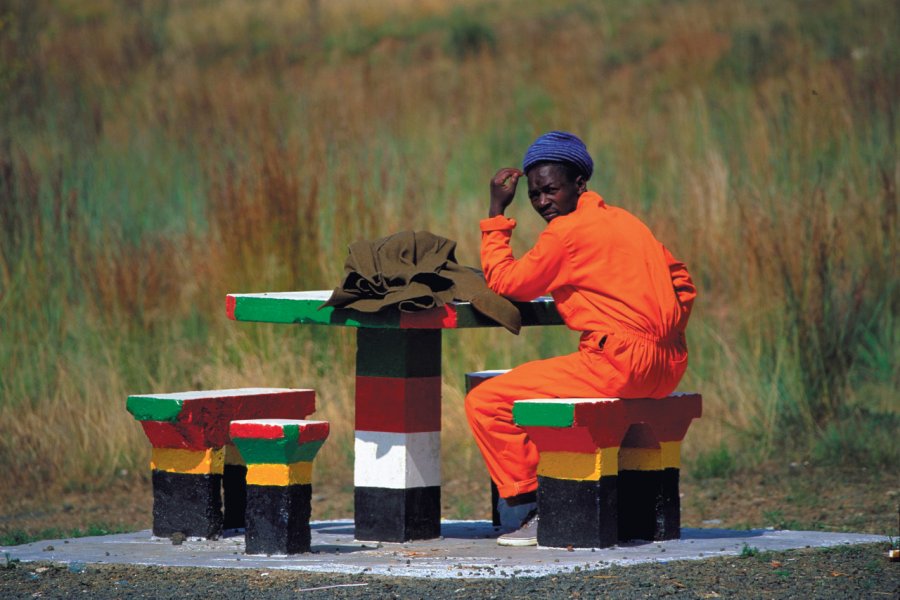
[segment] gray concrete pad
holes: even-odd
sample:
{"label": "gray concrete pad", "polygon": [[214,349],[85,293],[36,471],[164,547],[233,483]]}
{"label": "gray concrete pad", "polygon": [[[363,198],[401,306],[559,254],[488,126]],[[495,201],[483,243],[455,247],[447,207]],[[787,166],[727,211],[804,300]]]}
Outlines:
{"label": "gray concrete pad", "polygon": [[169,539],[154,538],[149,531],[63,540],[48,540],[11,547],[0,547],[0,558],[7,552],[12,560],[93,564],[101,563],[193,567],[279,569],[352,574],[371,574],[406,577],[475,578],[535,577],[558,573],[648,562],[664,563],[675,560],[699,559],[740,554],[745,546],[763,551],[776,551],[809,547],[821,547],[886,541],[883,536],[862,534],[766,530],[682,529],[682,539],[662,542],[635,542],[604,549],[502,548],[495,543],[496,532],[488,521],[442,521],[442,538],[398,544],[355,541],[352,520],[312,522],[312,553],[288,556],[250,556],[243,554],[244,542],[242,533],[231,532],[217,541],[189,540],[175,546]]}

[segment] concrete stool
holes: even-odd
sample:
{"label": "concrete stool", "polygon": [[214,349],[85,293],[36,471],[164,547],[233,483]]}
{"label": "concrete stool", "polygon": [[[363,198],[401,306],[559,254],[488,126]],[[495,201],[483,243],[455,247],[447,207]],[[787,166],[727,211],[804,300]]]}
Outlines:
{"label": "concrete stool", "polygon": [[[239,454],[231,444],[228,430],[231,420],[257,418],[303,418],[315,411],[315,395],[313,389],[245,388],[240,389],[199,391],[165,394],[132,395],[127,399],[127,409],[140,423],[153,447],[151,463],[154,501],[153,506],[153,534],[162,538],[179,532],[190,537],[217,538],[223,529],[244,527],[245,477],[246,471]],[[222,512],[224,486],[224,518]]]}
{"label": "concrete stool", "polygon": [[513,412],[514,422],[524,428],[539,449],[538,484],[538,545],[557,547],[606,547],[631,539],[662,540],[680,538],[680,507],[679,490],[680,444],[692,420],[701,416],[703,398],[698,394],[675,394],[664,399],[542,399],[515,401]]}
{"label": "concrete stool", "polygon": [[292,554],[310,551],[311,481],[313,460],[329,433],[329,423],[325,421],[263,419],[233,421],[230,426],[230,436],[247,465],[247,506],[246,511],[245,550],[246,554]]}

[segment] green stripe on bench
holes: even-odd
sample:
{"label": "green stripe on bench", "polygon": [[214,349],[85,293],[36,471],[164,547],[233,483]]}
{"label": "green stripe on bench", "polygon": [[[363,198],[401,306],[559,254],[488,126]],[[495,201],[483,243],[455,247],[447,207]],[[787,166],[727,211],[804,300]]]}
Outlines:
{"label": "green stripe on bench", "polygon": [[516,424],[522,426],[569,427],[574,424],[575,408],[576,402],[554,401],[543,400],[535,401],[522,400],[514,402],[513,417]]}
{"label": "green stripe on bench", "polygon": [[[374,313],[365,313],[351,309],[319,308],[332,295],[330,290],[314,291],[277,292],[246,294],[228,294],[226,301],[226,309],[229,317],[239,321],[347,326],[362,328],[401,329],[403,315],[421,315],[429,313],[404,313],[392,308]],[[427,326],[413,325],[409,328],[469,328],[499,326],[496,322],[477,312],[469,302],[454,302],[442,308],[433,309],[438,315],[455,312],[455,324],[439,326],[434,324]],[[546,325],[563,325],[552,298],[547,297],[528,302],[518,302],[514,303],[521,312],[523,326]]]}
{"label": "green stripe on bench", "polygon": [[164,399],[145,396],[128,396],[126,406],[127,411],[133,415],[136,420],[141,421],[176,421],[179,414],[182,409],[183,401],[174,399]]}

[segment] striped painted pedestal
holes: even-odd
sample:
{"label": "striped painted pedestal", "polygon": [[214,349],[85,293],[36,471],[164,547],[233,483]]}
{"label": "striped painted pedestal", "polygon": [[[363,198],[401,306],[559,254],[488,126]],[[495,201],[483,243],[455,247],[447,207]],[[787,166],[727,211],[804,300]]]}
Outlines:
{"label": "striped painted pedestal", "polygon": [[164,394],[129,395],[126,406],[128,411],[139,421],[153,448],[151,463],[154,500],[153,509],[153,534],[161,537],[179,533],[192,537],[217,538],[223,529],[244,527],[245,477],[246,467],[231,443],[228,431],[231,420],[269,417],[300,419],[315,411],[315,393],[310,389],[244,388]]}
{"label": "striped painted pedestal", "polygon": [[541,452],[538,473],[539,546],[607,547],[631,539],[657,540],[674,539],[680,537],[680,507],[679,494],[680,444],[692,420],[701,416],[702,400],[699,394],[677,394],[663,399],[552,399],[515,401],[513,412],[515,422],[526,430]]}
{"label": "striped painted pedestal", "polygon": [[356,407],[355,438],[355,534],[357,539],[398,542],[439,537],[440,530],[441,331],[436,330],[359,329],[357,336]]}
{"label": "striped painted pedestal", "polygon": [[232,422],[230,428],[231,438],[247,465],[245,550],[246,554],[292,554],[310,551],[310,531],[312,462],[328,435],[330,425],[324,421],[286,420],[271,419],[267,420],[241,420]]}

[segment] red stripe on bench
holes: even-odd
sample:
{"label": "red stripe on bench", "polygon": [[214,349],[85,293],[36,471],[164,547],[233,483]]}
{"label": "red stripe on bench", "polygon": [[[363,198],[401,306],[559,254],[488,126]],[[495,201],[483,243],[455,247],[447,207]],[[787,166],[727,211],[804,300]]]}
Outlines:
{"label": "red stripe on bench", "polygon": [[230,421],[253,419],[304,419],[315,410],[315,393],[311,390],[296,390],[291,392],[271,393],[249,396],[235,396],[200,402],[186,401],[178,418],[179,422],[195,424],[206,431],[211,447],[219,447],[230,443],[229,428]]}
{"label": "red stripe on bench", "polygon": [[660,399],[625,399],[612,402],[580,403],[575,406],[574,422],[576,426],[590,427],[595,430],[594,436],[600,447],[618,446],[630,426],[637,423],[645,423],[650,426],[658,442],[679,441],[683,440],[693,418],[700,418],[702,411],[702,397],[698,394],[683,394]]}
{"label": "red stripe on bench", "polygon": [[207,437],[201,428],[187,424],[157,421],[139,421],[153,448],[164,448],[198,450],[204,450],[211,447],[207,445]]}
{"label": "red stripe on bench", "polygon": [[142,425],[153,447],[202,449],[221,447],[230,444],[229,425],[231,421],[254,419],[304,419],[315,411],[315,392],[311,390],[292,390],[278,393],[269,392],[249,395],[215,397],[215,391],[210,391],[210,397],[185,400],[176,421],[165,425],[160,422],[146,421],[152,425]]}
{"label": "red stripe on bench", "polygon": [[320,440],[324,440],[328,438],[330,430],[330,423],[326,421],[317,421],[306,423],[300,425],[299,438],[299,442],[303,443]]}
{"label": "red stripe on bench", "polygon": [[[284,425],[292,425],[292,423],[283,424],[263,423],[231,422],[230,431],[231,438],[272,439],[284,439]],[[329,432],[329,422],[318,421],[299,424],[299,442],[303,443],[327,439]]]}
{"label": "red stripe on bench", "polygon": [[231,438],[274,439],[282,439],[284,436],[284,428],[278,425],[257,423],[240,423],[232,422],[229,429]]}
{"label": "red stripe on bench", "polygon": [[236,302],[236,298],[230,295],[226,295],[226,314],[228,318],[232,320],[236,320],[235,315]]}
{"label": "red stripe on bench", "polygon": [[457,327],[457,314],[455,308],[449,304],[444,306],[418,312],[402,312],[400,318],[400,329],[453,329]]}
{"label": "red stripe on bench", "polygon": [[358,376],[356,380],[356,416],[355,429],[359,431],[372,431],[398,433],[408,433],[440,431],[441,413],[441,377],[399,378]]}
{"label": "red stripe on bench", "polygon": [[[600,447],[591,435],[591,433],[587,427],[574,427],[564,428],[529,426],[524,428],[531,439],[541,451],[555,451],[585,453],[594,453]],[[601,447],[617,446],[619,444],[615,443]]]}
{"label": "red stripe on bench", "polygon": [[[693,419],[702,417],[702,396],[698,394],[682,394],[658,400],[650,399],[633,400],[626,401],[626,415],[632,422],[643,421],[649,423],[659,442],[676,441],[682,441]],[[637,419],[638,414],[646,418]]]}

